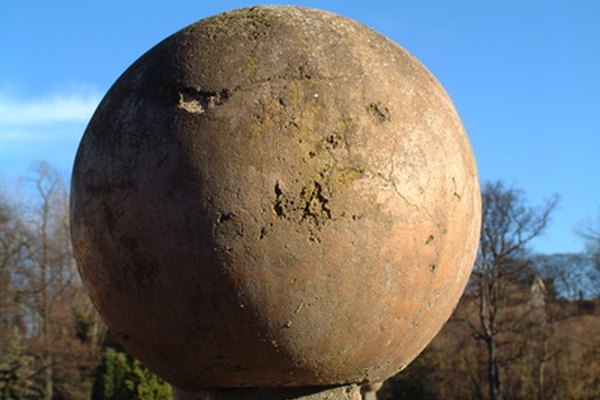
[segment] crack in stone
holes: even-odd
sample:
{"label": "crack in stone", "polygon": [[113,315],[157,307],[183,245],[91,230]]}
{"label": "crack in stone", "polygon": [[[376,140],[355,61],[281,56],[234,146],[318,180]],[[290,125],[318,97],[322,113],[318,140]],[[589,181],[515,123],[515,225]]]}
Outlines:
{"label": "crack in stone", "polygon": [[429,218],[433,220],[433,217],[428,209],[424,207],[422,207],[417,204],[410,202],[406,196],[399,190],[396,183],[391,176],[387,177],[380,173],[376,173],[375,176],[379,178],[389,185],[390,185],[393,190],[399,198],[400,197],[408,206],[415,208],[419,213],[422,209],[429,217]]}

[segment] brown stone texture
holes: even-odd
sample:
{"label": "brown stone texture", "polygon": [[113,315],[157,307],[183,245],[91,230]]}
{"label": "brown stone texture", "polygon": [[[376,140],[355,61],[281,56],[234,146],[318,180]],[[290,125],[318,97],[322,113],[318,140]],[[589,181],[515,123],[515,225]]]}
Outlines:
{"label": "brown stone texture", "polygon": [[233,11],[202,20],[167,38],[136,61],[117,81],[98,107],[83,137],[73,170],[71,206],[73,245],[83,281],[103,319],[128,350],[171,383],[189,391],[207,387],[265,387],[327,385],[381,380],[405,367],[435,335],[451,313],[464,288],[474,260],[480,224],[480,198],[476,168],[468,140],[451,101],[438,82],[414,57],[385,37],[349,19],[318,10],[294,7],[255,7]]}

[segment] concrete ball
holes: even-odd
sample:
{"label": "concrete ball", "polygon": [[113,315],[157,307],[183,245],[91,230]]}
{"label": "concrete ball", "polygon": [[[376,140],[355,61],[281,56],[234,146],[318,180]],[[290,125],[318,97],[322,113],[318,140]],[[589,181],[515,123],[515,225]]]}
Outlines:
{"label": "concrete ball", "polygon": [[74,250],[84,285],[108,327],[131,353],[169,382],[187,391],[207,387],[270,387],[326,385],[383,380],[406,366],[431,340],[451,314],[467,282],[475,256],[480,226],[480,195],[475,161],[465,132],[449,97],[428,70],[398,45],[359,23],[327,12],[299,7],[270,6],[240,9],[204,19],[172,35],[142,56],[120,77],[102,101],[87,128],[77,154],[72,178],[71,219]]}

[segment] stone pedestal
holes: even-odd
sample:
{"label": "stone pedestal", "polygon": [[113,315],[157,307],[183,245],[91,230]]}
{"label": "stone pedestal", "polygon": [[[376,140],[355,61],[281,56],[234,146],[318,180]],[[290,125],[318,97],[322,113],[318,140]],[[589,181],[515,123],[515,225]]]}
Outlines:
{"label": "stone pedestal", "polygon": [[[193,392],[186,392],[173,387],[174,400],[359,400],[363,399],[360,386],[356,385],[346,385],[348,386],[324,387],[282,388],[264,389],[265,388],[247,389],[219,389]],[[370,398],[375,399],[374,392],[367,392],[374,394]],[[364,399],[369,399],[367,394]]]}

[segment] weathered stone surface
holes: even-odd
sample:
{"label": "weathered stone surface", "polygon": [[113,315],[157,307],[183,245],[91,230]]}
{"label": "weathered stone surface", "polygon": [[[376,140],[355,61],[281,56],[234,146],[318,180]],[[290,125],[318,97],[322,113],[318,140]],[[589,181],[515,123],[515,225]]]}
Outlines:
{"label": "weathered stone surface", "polygon": [[168,38],[136,61],[115,83],[92,118],[80,145],[73,173],[71,207],[73,246],[84,283],[105,322],[127,349],[170,382],[186,390],[211,387],[327,385],[382,380],[407,365],[434,336],[451,313],[465,285],[475,254],[480,221],[480,200],[476,167],[468,141],[450,99],[432,75],[414,58],[396,44],[356,22],[325,12],[297,7],[258,7],[233,11],[197,22]]}

